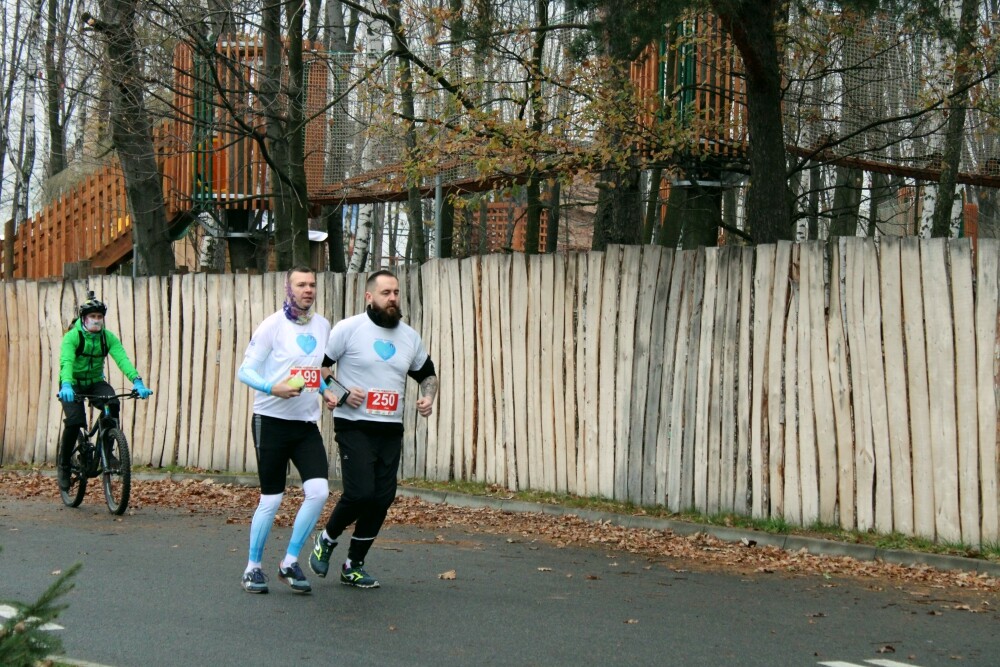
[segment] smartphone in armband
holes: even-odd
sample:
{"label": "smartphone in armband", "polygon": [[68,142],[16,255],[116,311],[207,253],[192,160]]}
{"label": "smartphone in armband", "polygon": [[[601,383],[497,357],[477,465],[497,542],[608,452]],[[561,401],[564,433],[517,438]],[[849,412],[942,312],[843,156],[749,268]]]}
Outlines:
{"label": "smartphone in armband", "polygon": [[332,375],[326,379],[326,381],[328,390],[332,390],[337,397],[337,407],[342,406],[345,404],[350,393],[350,390],[341,384]]}

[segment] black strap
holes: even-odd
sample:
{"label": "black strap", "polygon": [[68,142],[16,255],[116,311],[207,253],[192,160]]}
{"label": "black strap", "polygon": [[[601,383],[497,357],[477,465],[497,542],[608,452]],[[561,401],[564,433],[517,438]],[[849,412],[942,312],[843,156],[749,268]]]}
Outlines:
{"label": "black strap", "polygon": [[[84,354],[85,344],[85,339],[82,331],[78,329],[79,340],[75,355],[79,356],[98,357],[98,355],[88,354]],[[107,356],[109,352],[109,347],[107,341],[105,330],[102,329],[100,338],[101,344],[101,351],[100,358],[103,358]]]}

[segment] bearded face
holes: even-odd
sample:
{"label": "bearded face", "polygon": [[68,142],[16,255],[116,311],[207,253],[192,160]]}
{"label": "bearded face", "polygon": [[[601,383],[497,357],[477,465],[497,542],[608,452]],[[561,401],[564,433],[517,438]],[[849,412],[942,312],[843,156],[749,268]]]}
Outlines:
{"label": "bearded face", "polygon": [[374,322],[379,326],[386,328],[394,328],[398,325],[402,318],[401,312],[395,302],[384,306],[380,306],[373,302],[368,307],[369,311]]}

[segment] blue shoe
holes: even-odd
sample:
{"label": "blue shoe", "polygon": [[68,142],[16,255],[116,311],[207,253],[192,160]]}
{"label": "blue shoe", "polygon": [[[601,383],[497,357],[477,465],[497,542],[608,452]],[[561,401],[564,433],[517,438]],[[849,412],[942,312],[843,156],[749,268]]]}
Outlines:
{"label": "blue shoe", "polygon": [[329,569],[329,563],[332,551],[337,544],[335,541],[331,542],[322,537],[322,531],[316,534],[313,551],[310,554],[308,563],[311,570],[319,577],[324,578],[327,576]]}
{"label": "blue shoe", "polygon": [[375,578],[371,576],[363,569],[362,564],[352,565],[352,567],[347,569],[346,565],[342,567],[340,578],[342,584],[362,588],[376,588],[380,586],[379,582]]}
{"label": "blue shoe", "polygon": [[311,592],[311,587],[298,563],[294,562],[289,568],[282,567],[279,563],[279,575],[283,581],[289,585],[294,592],[301,593],[307,593]]}
{"label": "blue shoe", "polygon": [[264,594],[268,593],[267,577],[259,567],[244,573],[242,580],[242,587],[248,592],[253,593]]}

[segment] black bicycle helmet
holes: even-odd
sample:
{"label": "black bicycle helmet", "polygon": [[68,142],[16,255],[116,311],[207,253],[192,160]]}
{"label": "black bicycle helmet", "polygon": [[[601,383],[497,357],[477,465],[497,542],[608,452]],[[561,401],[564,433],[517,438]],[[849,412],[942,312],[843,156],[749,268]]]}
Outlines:
{"label": "black bicycle helmet", "polygon": [[87,291],[87,300],[79,306],[79,314],[81,319],[87,315],[93,313],[99,313],[102,315],[106,315],[107,307],[104,303],[97,299],[93,291]]}

